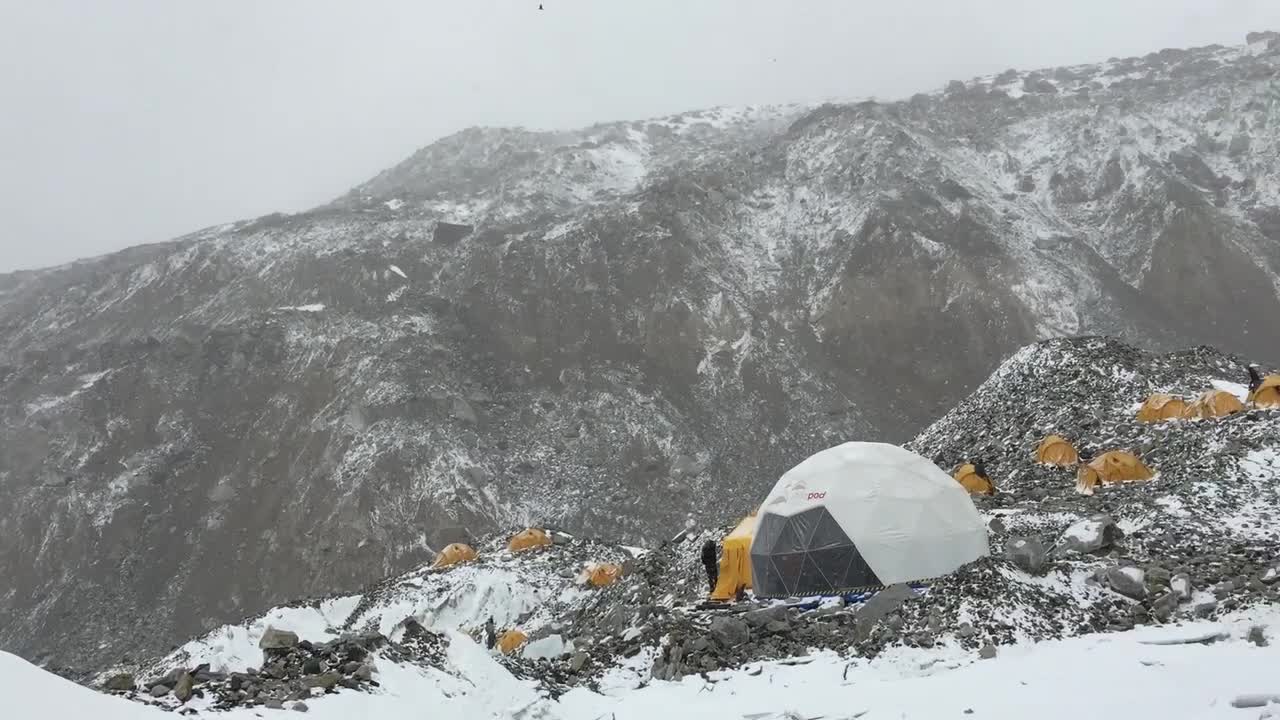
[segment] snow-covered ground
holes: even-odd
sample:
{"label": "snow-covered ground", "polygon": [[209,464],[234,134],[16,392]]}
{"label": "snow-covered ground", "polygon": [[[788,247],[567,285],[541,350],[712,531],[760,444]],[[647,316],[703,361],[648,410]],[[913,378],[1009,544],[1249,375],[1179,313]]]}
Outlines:
{"label": "snow-covered ground", "polygon": [[[379,662],[379,693],[344,692],[307,701],[310,718],[374,717],[391,720],[425,717],[508,720],[634,720],[700,718],[931,718],[972,716],[996,720],[1026,718],[1031,707],[1037,719],[1122,718],[1128,720],[1184,718],[1254,718],[1261,711],[1232,707],[1238,696],[1280,693],[1280,632],[1280,610],[1268,608],[1235,614],[1219,622],[1200,622],[1004,648],[990,661],[953,648],[893,650],[872,661],[844,659],[832,653],[815,654],[790,665],[772,663],[675,682],[652,682],[638,688],[640,676],[619,671],[596,692],[576,688],[555,702],[540,697],[531,684],[515,678],[467,636],[451,632],[448,664],[438,669]],[[7,699],[4,716],[10,720],[56,719],[137,720],[167,717],[159,710],[77,686],[8,654],[0,653],[0,695]],[[199,711],[197,716],[227,718],[287,717],[284,711],[257,708],[218,713]],[[1248,639],[1252,627],[1263,625],[1269,644],[1261,647]],[[1185,642],[1221,634],[1228,638],[1207,644]]]}

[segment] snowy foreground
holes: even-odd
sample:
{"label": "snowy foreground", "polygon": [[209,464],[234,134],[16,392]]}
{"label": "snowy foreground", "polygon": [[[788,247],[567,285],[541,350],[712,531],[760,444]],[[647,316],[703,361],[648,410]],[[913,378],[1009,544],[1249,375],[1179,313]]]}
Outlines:
{"label": "snowy foreground", "polygon": [[[894,650],[873,661],[845,661],[831,653],[817,654],[792,665],[770,663],[733,672],[711,673],[711,683],[699,677],[638,687],[639,676],[616,671],[601,694],[576,688],[556,702],[541,699],[530,685],[516,679],[464,634],[452,633],[447,667],[441,670],[379,662],[380,694],[345,692],[309,700],[308,718],[376,717],[391,720],[426,717],[474,720],[627,720],[729,718],[940,718],[945,717],[1026,718],[1031,707],[1037,719],[1122,718],[1250,718],[1265,716],[1271,710],[1236,708],[1232,702],[1242,695],[1280,694],[1280,609],[1258,608],[1215,622],[1199,622],[1003,648],[999,657],[986,661],[959,650]],[[5,653],[0,653],[0,691],[8,720],[51,718],[122,720],[175,717],[170,713],[78,686]],[[295,711],[257,708],[220,712],[201,711],[197,716],[222,718],[297,717]],[[1268,646],[1259,646],[1246,638],[1257,624],[1267,626]],[[1207,644],[1194,641],[1217,635],[1226,638]]]}

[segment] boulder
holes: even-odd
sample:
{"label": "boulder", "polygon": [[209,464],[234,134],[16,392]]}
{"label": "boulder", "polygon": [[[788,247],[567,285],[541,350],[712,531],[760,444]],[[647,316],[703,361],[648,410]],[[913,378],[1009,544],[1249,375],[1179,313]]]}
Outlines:
{"label": "boulder", "polygon": [[305,702],[298,701],[293,703],[290,708],[291,710],[304,713],[309,711],[309,707],[307,706]]}
{"label": "boulder", "polygon": [[1107,585],[1114,591],[1132,599],[1141,600],[1147,596],[1147,589],[1144,570],[1130,566],[1118,566],[1107,569],[1104,575]]}
{"label": "boulder", "polygon": [[1087,554],[1108,548],[1125,536],[1111,516],[1101,514],[1076,522],[1067,528],[1057,542],[1056,548],[1060,551]]}
{"label": "boulder", "polygon": [[101,687],[105,690],[115,692],[123,692],[135,690],[136,683],[133,675],[129,673],[119,673],[107,679]]}
{"label": "boulder", "polygon": [[589,656],[584,652],[578,651],[573,654],[570,660],[570,668],[574,673],[581,672],[589,660]]}
{"label": "boulder", "polygon": [[478,423],[478,416],[470,404],[464,398],[458,397],[453,398],[451,413],[454,418],[464,423],[473,425]]}
{"label": "boulder", "polygon": [[297,634],[290,631],[279,630],[269,626],[263,634],[259,642],[259,648],[265,650],[282,650],[291,648],[295,646],[300,642]]}
{"label": "boulder", "polygon": [[341,674],[335,671],[328,671],[321,674],[309,676],[303,679],[305,686],[312,688],[321,688],[326,691],[334,688],[341,679]]}
{"label": "boulder", "polygon": [[770,622],[779,621],[786,621],[788,617],[788,612],[785,606],[778,605],[749,611],[743,615],[743,618],[750,628],[757,629],[767,626]]}
{"label": "boulder", "polygon": [[1172,593],[1176,598],[1178,602],[1184,602],[1189,600],[1193,593],[1193,587],[1190,577],[1184,573],[1180,573],[1170,577],[1169,586]]}
{"label": "boulder", "polygon": [[149,693],[152,697],[159,698],[163,697],[169,694],[170,688],[162,684],[155,684],[150,689]]}
{"label": "boulder", "polygon": [[992,643],[985,643],[979,651],[979,657],[982,659],[991,659],[996,657],[997,653],[997,649]]}
{"label": "boulder", "polygon": [[193,694],[194,682],[193,676],[187,672],[183,672],[179,677],[173,691],[174,696],[181,702],[185,703],[190,700]]}
{"label": "boulder", "polygon": [[712,637],[722,646],[727,648],[736,647],[750,641],[750,631],[746,622],[740,619],[732,617],[718,617],[712,620],[709,631]]}
{"label": "boulder", "polygon": [[1015,537],[1009,539],[1005,545],[1005,552],[1010,561],[1020,569],[1027,573],[1035,575],[1043,571],[1047,560],[1047,550],[1039,539],[1032,537]]}
{"label": "boulder", "polygon": [[322,672],[324,668],[320,659],[312,657],[307,659],[303,664],[302,671],[306,674],[318,674]]}

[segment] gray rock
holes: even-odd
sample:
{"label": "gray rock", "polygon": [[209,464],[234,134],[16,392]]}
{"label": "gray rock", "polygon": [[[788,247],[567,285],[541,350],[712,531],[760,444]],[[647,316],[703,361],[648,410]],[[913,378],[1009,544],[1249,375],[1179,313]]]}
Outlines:
{"label": "gray rock", "polygon": [[166,696],[170,693],[170,688],[162,684],[156,684],[151,687],[149,693],[152,697],[159,698]]}
{"label": "gray rock", "polygon": [[1005,545],[1006,556],[1021,570],[1034,575],[1043,572],[1047,559],[1047,551],[1043,544],[1038,538],[1030,537],[1015,537],[1008,540]]}
{"label": "gray rock", "polygon": [[290,648],[296,646],[299,641],[298,635],[290,631],[279,630],[269,625],[259,641],[259,648],[265,650],[281,650]]}
{"label": "gray rock", "polygon": [[1109,587],[1116,592],[1127,597],[1138,600],[1144,599],[1148,593],[1145,581],[1145,574],[1142,569],[1130,566],[1126,567],[1116,567],[1108,568],[1105,573],[1105,579]]}
{"label": "gray rock", "polygon": [[371,680],[374,672],[373,666],[368,664],[363,664],[351,674],[352,676],[359,680],[367,682]]}
{"label": "gray rock", "polygon": [[1158,565],[1148,565],[1145,569],[1145,576],[1148,586],[1154,588],[1160,588],[1169,587],[1172,577],[1172,573],[1165,567]]}
{"label": "gray rock", "polygon": [[358,661],[352,660],[354,661],[349,661],[343,664],[341,668],[341,672],[346,675],[352,675],[363,665]]}
{"label": "gray rock", "polygon": [[189,672],[183,672],[179,677],[177,682],[173,690],[173,694],[180,702],[185,703],[192,697],[194,685],[194,678]]}
{"label": "gray rock", "polygon": [[312,657],[314,658],[308,658],[303,664],[302,671],[306,674],[318,674],[322,672],[324,668],[320,659]]}
{"label": "gray rock", "polygon": [[136,683],[133,675],[129,673],[119,673],[107,679],[102,686],[104,690],[116,692],[123,692],[135,690]]}
{"label": "gray rock", "polygon": [[451,414],[454,418],[467,424],[476,425],[479,420],[476,413],[470,404],[463,397],[454,397],[452,404]]}
{"label": "gray rock", "polygon": [[769,622],[764,629],[767,632],[773,634],[786,633],[791,630],[791,626],[788,622],[780,620],[775,620]]}
{"label": "gray rock", "polygon": [[979,651],[979,657],[982,659],[991,659],[997,656],[997,649],[992,643],[985,643]]}
{"label": "gray rock", "polygon": [[762,628],[775,621],[786,621],[788,618],[788,612],[786,606],[773,606],[770,607],[749,611],[742,616],[745,621],[751,628]]}
{"label": "gray rock", "polygon": [[589,661],[589,657],[585,652],[579,651],[572,655],[569,665],[571,670],[576,673],[581,672]]}
{"label": "gray rock", "polygon": [[989,522],[989,530],[993,533],[1002,534],[1007,532],[1007,528],[1002,518],[996,517]]}
{"label": "gray rock", "polygon": [[309,711],[308,705],[304,702],[299,701],[293,703],[290,708],[291,710],[304,713]]}
{"label": "gray rock", "polygon": [[960,625],[957,630],[957,636],[966,639],[975,636],[977,633],[976,629],[969,623],[965,622]]}
{"label": "gray rock", "polygon": [[1059,539],[1056,548],[1060,551],[1087,554],[1106,549],[1125,536],[1111,516],[1100,514],[1075,523],[1068,527]]}
{"label": "gray rock", "polygon": [[1170,589],[1179,602],[1184,602],[1190,599],[1194,590],[1190,577],[1184,573],[1178,573],[1171,578],[1169,582]]}
{"label": "gray rock", "polygon": [[1218,603],[1215,601],[1207,601],[1195,605],[1193,609],[1194,616],[1199,619],[1206,619],[1212,616],[1218,608]]}
{"label": "gray rock", "polygon": [[1254,625],[1249,629],[1247,636],[1248,641],[1259,647],[1265,647],[1269,645],[1266,634],[1266,630],[1265,626],[1259,625]]}
{"label": "gray rock", "polygon": [[337,685],[341,678],[340,672],[332,671],[328,671],[321,674],[309,676],[303,679],[303,683],[308,687],[318,687],[327,691],[332,689]]}
{"label": "gray rock", "polygon": [[268,709],[274,709],[279,710],[284,709],[283,701],[276,698],[270,698],[263,701],[263,706]]}
{"label": "gray rock", "polygon": [[1178,605],[1178,598],[1172,591],[1168,591],[1157,597],[1151,604],[1151,616],[1162,622],[1166,622],[1171,619]]}
{"label": "gray rock", "polygon": [[717,617],[712,620],[709,631],[710,635],[723,647],[730,648],[744,644],[750,640],[750,631],[746,622],[740,619],[732,617]]}

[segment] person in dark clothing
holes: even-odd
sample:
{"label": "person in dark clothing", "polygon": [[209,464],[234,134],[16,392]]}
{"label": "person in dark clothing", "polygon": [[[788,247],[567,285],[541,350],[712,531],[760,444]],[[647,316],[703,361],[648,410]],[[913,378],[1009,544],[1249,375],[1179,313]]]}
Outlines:
{"label": "person in dark clothing", "polygon": [[496,633],[494,620],[492,616],[490,616],[484,625],[486,647],[491,650],[496,646]]}
{"label": "person in dark clothing", "polygon": [[1257,390],[1262,383],[1263,379],[1258,372],[1257,368],[1250,364],[1247,368],[1250,377],[1249,390],[1251,393]]}
{"label": "person in dark clothing", "polygon": [[708,540],[702,545],[701,555],[701,559],[708,577],[709,590],[713,591],[716,585],[718,578],[717,544],[712,540]]}
{"label": "person in dark clothing", "polygon": [[980,458],[973,461],[974,470],[977,475],[982,478],[990,481],[990,477],[987,472],[985,462]]}

